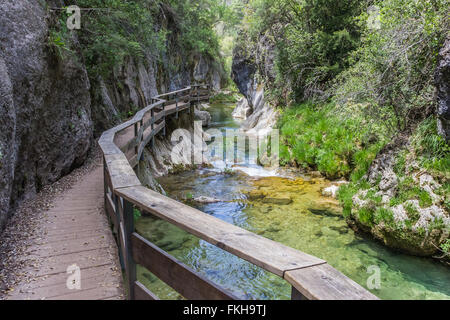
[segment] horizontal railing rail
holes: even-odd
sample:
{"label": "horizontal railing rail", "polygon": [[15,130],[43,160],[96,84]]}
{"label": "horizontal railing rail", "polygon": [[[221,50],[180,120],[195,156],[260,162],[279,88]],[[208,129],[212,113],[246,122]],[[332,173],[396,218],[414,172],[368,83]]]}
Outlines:
{"label": "horizontal railing rail", "polygon": [[136,279],[136,264],[144,267],[187,299],[238,299],[232,293],[207,279],[196,271],[185,265],[136,233],[134,225],[134,212],[135,208],[164,220],[197,237],[284,279],[292,286],[292,299],[377,299],[374,295],[329,265],[323,260],[265,238],[211,216],[144,187],[139,180],[133,168],[138,164],[144,149],[149,143],[153,143],[155,136],[161,132],[165,135],[165,121],[167,117],[188,109],[193,120],[194,105],[210,99],[210,87],[206,85],[194,85],[184,89],[163,94],[152,98],[152,104],[140,111],[130,120],[104,133],[99,141],[104,160],[105,209],[119,244],[119,252],[126,275],[128,290],[130,299],[147,300],[158,300],[157,296]]}

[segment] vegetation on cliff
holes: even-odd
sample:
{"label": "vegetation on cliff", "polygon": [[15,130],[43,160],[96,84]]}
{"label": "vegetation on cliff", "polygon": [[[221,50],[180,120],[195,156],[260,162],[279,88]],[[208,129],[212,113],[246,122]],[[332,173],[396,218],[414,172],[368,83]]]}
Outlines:
{"label": "vegetation on cliff", "polygon": [[[238,45],[241,49],[237,58],[247,57],[254,63],[259,82],[265,84],[267,93],[272,103],[281,107],[280,127],[282,140],[281,158],[284,163],[319,171],[329,178],[346,177],[351,183],[341,188],[340,198],[350,224],[373,234],[389,245],[417,254],[430,255],[447,247],[449,233],[448,182],[450,171],[450,149],[445,139],[437,132],[435,75],[440,59],[439,52],[450,32],[448,0],[424,1],[381,0],[375,1],[289,0],[250,0],[246,4]],[[274,48],[273,77],[266,72],[267,66],[258,66],[262,60],[249,53],[261,46],[262,39]]]}
{"label": "vegetation on cliff", "polygon": [[[181,1],[164,0],[154,1],[81,0],[77,0],[73,3],[83,9],[83,31],[79,35],[83,50],[83,57],[92,76],[100,75],[107,76],[112,72],[113,68],[121,64],[126,57],[142,58],[146,55],[150,55],[160,62],[169,49],[168,44],[175,44],[188,56],[195,54],[203,54],[215,59],[220,57],[219,39],[213,27],[224,15],[224,7],[214,0],[205,0],[192,2],[187,0]],[[69,50],[71,34],[67,28],[66,22],[68,15],[63,9],[60,13],[60,23],[55,26],[50,38],[53,45],[59,49]]]}

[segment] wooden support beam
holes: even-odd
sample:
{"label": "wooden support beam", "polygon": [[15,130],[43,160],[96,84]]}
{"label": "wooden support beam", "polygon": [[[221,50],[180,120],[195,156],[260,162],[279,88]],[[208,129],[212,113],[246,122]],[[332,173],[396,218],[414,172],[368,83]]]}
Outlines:
{"label": "wooden support beam", "polygon": [[323,264],[315,266],[289,271],[286,272],[284,277],[295,289],[297,291],[308,300],[377,300],[378,298],[362,287],[358,284],[327,264]]}
{"label": "wooden support beam", "polygon": [[139,264],[146,268],[160,279],[187,299],[192,300],[236,300],[236,297],[225,289],[221,288],[165,252],[152,243],[148,241],[139,235],[134,233],[132,237],[132,248],[134,260]]}
{"label": "wooden support beam", "polygon": [[292,287],[291,292],[291,300],[308,300],[305,296],[300,293],[295,287]]}
{"label": "wooden support beam", "polygon": [[134,285],[134,288],[135,300],[144,301],[151,301],[160,300],[156,295],[149,290],[142,284],[140,282],[136,281]]}
{"label": "wooden support beam", "polygon": [[[196,299],[235,299],[233,295],[215,285],[138,235],[134,233],[134,205],[232,254],[283,278],[292,285],[292,300],[317,299],[378,299],[374,295],[320,259],[262,237],[213,217],[146,188],[142,186],[132,168],[138,164],[146,145],[151,142],[153,148],[155,135],[162,131],[166,135],[166,117],[188,109],[193,123],[195,107],[201,101],[209,101],[211,94],[211,85],[194,85],[187,88],[152,98],[152,104],[137,113],[133,119],[105,132],[98,142],[103,153],[104,161],[104,179],[105,209],[116,232],[120,248],[119,253],[122,265],[126,273],[130,299],[154,300],[159,299],[136,280],[136,266],[135,262],[139,262],[187,298]],[[172,105],[167,102],[171,97],[176,97]]]}
{"label": "wooden support beam", "polygon": [[255,234],[211,216],[151,190],[145,187],[141,186],[117,190],[120,196],[136,205],[142,210],[150,213],[216,246],[279,276],[283,277],[285,271],[326,263],[325,261]]}
{"label": "wooden support beam", "polygon": [[132,204],[128,201],[124,199],[123,202],[123,221],[124,243],[126,251],[124,254],[124,257],[126,269],[126,275],[128,286],[128,291],[130,300],[135,300],[135,286],[134,286],[136,279],[136,265],[133,259],[132,252],[132,235],[134,231],[134,209]]}

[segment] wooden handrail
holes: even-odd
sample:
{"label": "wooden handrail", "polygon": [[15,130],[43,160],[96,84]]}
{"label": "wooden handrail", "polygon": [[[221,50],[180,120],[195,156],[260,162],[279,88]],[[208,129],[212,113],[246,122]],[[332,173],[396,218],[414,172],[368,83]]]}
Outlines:
{"label": "wooden handrail", "polygon": [[[152,98],[152,104],[140,111],[130,120],[104,133],[99,141],[104,159],[105,208],[119,244],[119,251],[127,277],[128,288],[130,299],[153,300],[158,298],[136,280],[136,263],[141,264],[185,297],[191,299],[235,299],[234,295],[214,284],[135,233],[133,209],[137,208],[164,220],[232,254],[283,278],[292,285],[292,299],[378,299],[355,282],[327,264],[324,260],[309,255],[230,224],[148,189],[142,185],[133,169],[139,162],[145,147],[158,134],[165,131],[165,118],[188,109],[193,116],[195,104],[209,100],[210,87],[207,85],[208,95],[201,97],[198,88],[206,85],[194,85],[184,89],[168,93]],[[177,98],[189,91],[189,103],[181,104]],[[170,104],[161,97],[169,98],[175,96],[175,104]],[[184,94],[183,99],[188,99]]]}

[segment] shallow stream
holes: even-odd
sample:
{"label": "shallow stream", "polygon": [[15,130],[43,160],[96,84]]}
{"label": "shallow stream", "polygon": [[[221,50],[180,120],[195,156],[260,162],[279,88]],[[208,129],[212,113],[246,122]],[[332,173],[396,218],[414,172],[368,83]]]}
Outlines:
{"label": "shallow stream", "polygon": [[[366,288],[368,279],[373,273],[371,267],[380,268],[380,289],[369,290],[382,299],[450,299],[450,273],[448,268],[432,260],[409,256],[389,249],[371,239],[355,234],[347,225],[335,200],[323,197],[320,191],[331,183],[323,179],[289,173],[285,175],[254,165],[233,168],[236,173],[224,172],[220,164],[211,169],[202,169],[168,176],[158,180],[170,197],[187,203],[208,214],[266,237],[323,259],[346,275]],[[228,289],[240,298],[249,299],[290,299],[290,286],[282,279],[178,229],[163,221],[144,215],[137,222],[138,232],[181,261],[213,281]],[[226,104],[213,104],[209,110],[213,119],[213,127],[223,129],[239,128],[239,122],[234,120],[231,115],[234,105]],[[162,299],[182,299],[179,295],[144,269],[138,268],[138,279]],[[220,202],[206,204],[196,203],[191,199],[204,196],[221,200]]]}

